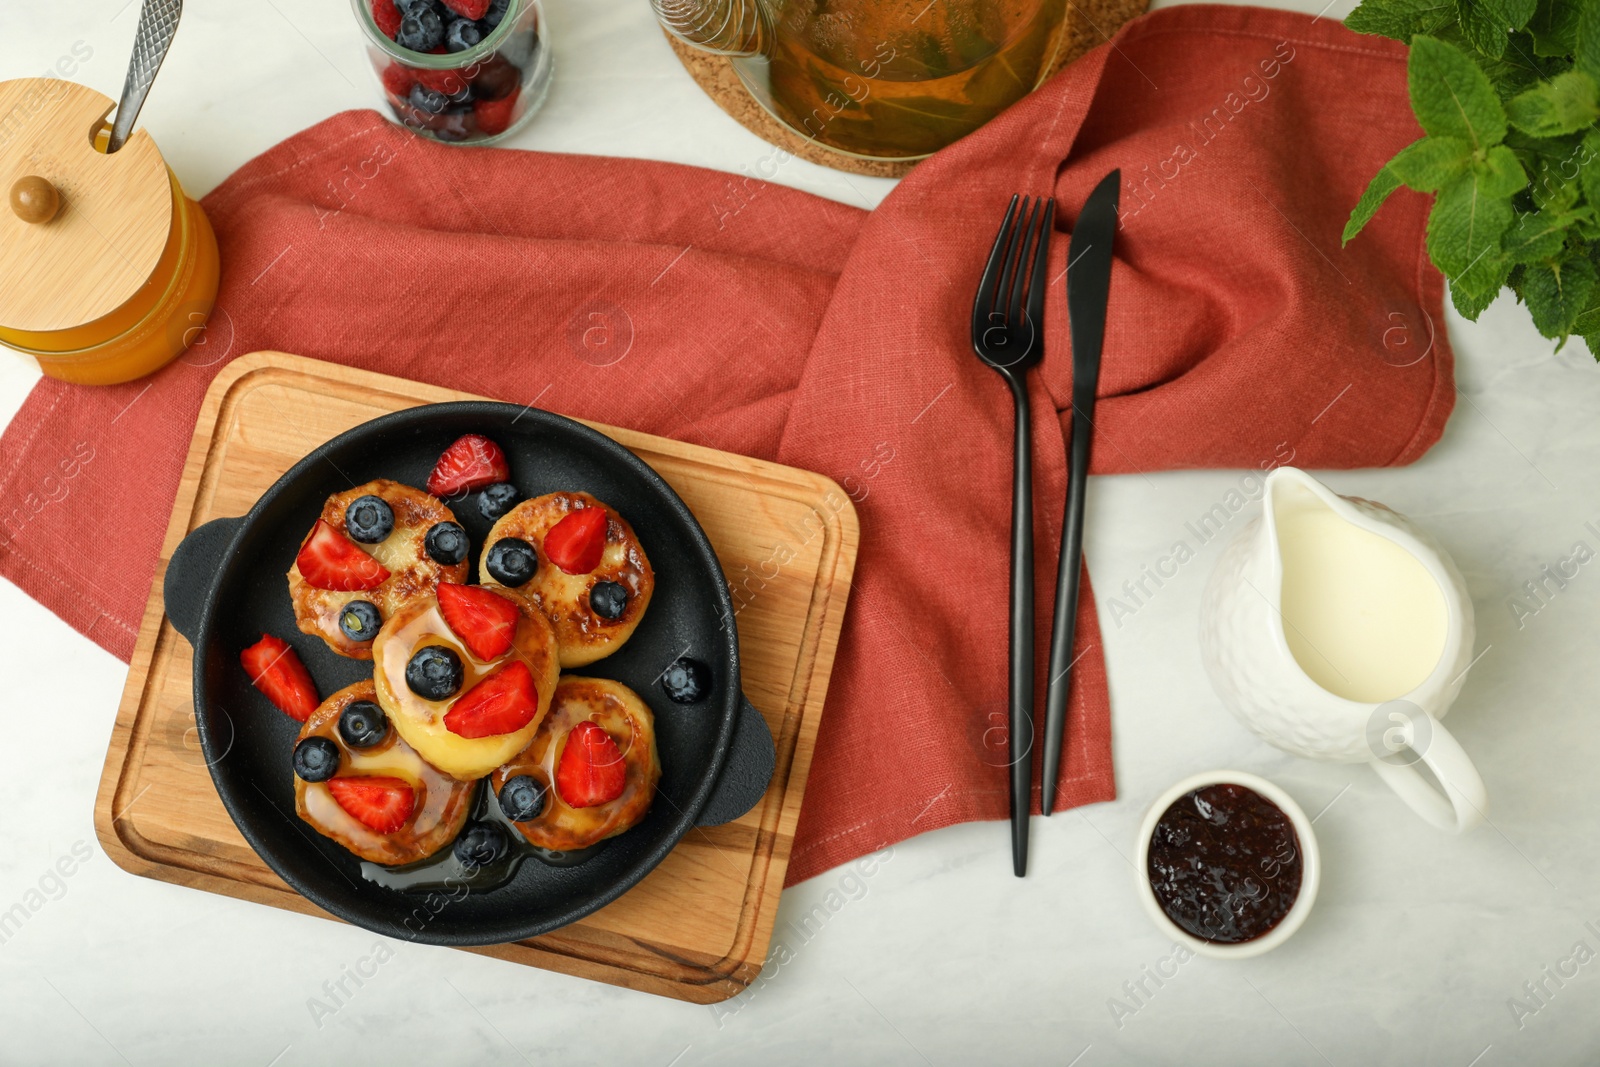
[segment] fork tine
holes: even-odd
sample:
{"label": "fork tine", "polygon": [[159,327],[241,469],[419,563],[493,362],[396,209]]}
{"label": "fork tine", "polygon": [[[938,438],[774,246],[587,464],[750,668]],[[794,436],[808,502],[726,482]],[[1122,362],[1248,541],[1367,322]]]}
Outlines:
{"label": "fork tine", "polygon": [[1017,328],[1021,326],[1027,270],[1031,259],[1030,252],[1031,243],[1035,238],[1036,224],[1042,214],[1043,200],[1024,200],[1025,205],[1031,203],[1033,209],[1025,214],[1025,218],[1019,218],[1018,233],[1014,262],[1007,274],[1007,290],[1005,297],[1006,324],[1010,327]]}
{"label": "fork tine", "polygon": [[1013,326],[1020,309],[1013,310],[1013,304],[1017,303],[1013,298],[1021,279],[1021,275],[1024,265],[1024,252],[1028,234],[1030,206],[1034,203],[1031,197],[1023,197],[1013,227],[1013,239],[1008,243],[1006,255],[1007,260],[1000,285],[995,297],[995,309],[1005,326]]}
{"label": "fork tine", "polygon": [[1029,286],[1026,313],[1030,328],[1030,338],[1038,338],[1042,327],[1044,312],[1044,303],[1048,278],[1048,261],[1049,239],[1052,232],[1055,207],[1054,197],[1043,202],[1044,209],[1035,236],[1035,247],[1033,268]]}
{"label": "fork tine", "polygon": [[972,333],[975,347],[991,324],[990,316],[994,303],[994,296],[1011,235],[1013,217],[1016,212],[1019,197],[1014,194],[998,231],[975,297],[972,316]]}

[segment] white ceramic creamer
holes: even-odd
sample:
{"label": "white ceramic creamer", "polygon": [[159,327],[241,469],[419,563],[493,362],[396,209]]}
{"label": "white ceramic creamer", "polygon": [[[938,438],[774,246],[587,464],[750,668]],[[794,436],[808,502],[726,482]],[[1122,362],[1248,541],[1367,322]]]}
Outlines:
{"label": "white ceramic creamer", "polygon": [[[1459,831],[1481,822],[1488,803],[1482,780],[1465,752],[1439,722],[1460,689],[1471,657],[1474,634],[1472,607],[1463,579],[1445,552],[1424,531],[1383,505],[1338,495],[1299,469],[1282,467],[1267,477],[1262,515],[1248,523],[1224,552],[1203,594],[1201,642],[1205,666],[1220,697],[1243,724],[1270,743],[1303,757],[1336,762],[1368,762],[1413,809],[1438,827]],[[1424,762],[1445,791],[1443,796],[1414,765]]]}

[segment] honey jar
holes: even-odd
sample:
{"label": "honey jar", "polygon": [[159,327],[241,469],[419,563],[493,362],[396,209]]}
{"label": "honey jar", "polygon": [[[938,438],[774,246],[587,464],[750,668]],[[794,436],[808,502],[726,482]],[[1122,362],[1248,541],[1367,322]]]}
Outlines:
{"label": "honey jar", "polygon": [[106,153],[113,100],[89,88],[62,80],[33,78],[0,82],[0,271],[0,342],[35,359],[46,376],[81,384],[113,384],[140,378],[167,364],[198,339],[211,312],[218,288],[219,266],[216,238],[200,205],[188,198],[147,131],[137,130],[116,153]]}

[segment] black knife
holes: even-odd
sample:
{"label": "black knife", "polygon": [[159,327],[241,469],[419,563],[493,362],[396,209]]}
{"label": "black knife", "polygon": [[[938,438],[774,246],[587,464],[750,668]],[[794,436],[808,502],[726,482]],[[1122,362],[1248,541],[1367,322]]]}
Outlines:
{"label": "black knife", "polygon": [[1056,593],[1049,665],[1041,790],[1041,813],[1051,815],[1056,792],[1065,725],[1080,578],[1086,481],[1089,465],[1094,412],[1107,314],[1115,232],[1117,228],[1121,169],[1114,169],[1096,187],[1086,201],[1074,227],[1069,245],[1066,284],[1073,361],[1072,418],[1068,484]]}

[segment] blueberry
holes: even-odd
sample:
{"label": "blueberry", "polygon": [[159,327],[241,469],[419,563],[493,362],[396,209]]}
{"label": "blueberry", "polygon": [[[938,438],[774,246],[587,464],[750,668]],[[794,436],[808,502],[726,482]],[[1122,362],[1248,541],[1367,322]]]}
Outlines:
{"label": "blueberry", "polygon": [[394,514],[389,504],[376,495],[365,495],[352,502],[345,511],[346,532],[354,541],[370,544],[383,541],[392,532],[394,524]]}
{"label": "blueberry", "polygon": [[515,538],[505,538],[496,542],[490,549],[485,562],[486,570],[495,581],[507,586],[519,586],[531,579],[538,569],[537,553],[528,542]]}
{"label": "blueberry", "polygon": [[454,842],[454,856],[468,868],[475,868],[495,863],[506,855],[509,843],[502,827],[495,823],[479,821],[468,825]]}
{"label": "blueberry", "polygon": [[498,483],[485,488],[479,498],[479,511],[483,518],[492,523],[498,520],[520,501],[521,495],[515,486],[509,483]]}
{"label": "blueberry", "polygon": [[548,790],[530,775],[518,775],[507,780],[500,788],[498,799],[502,813],[514,822],[525,822],[536,818],[545,810]]}
{"label": "blueberry", "polygon": [[310,736],[299,742],[293,752],[292,763],[295,774],[307,782],[321,782],[333,778],[339,769],[340,755],[338,747],[331,739],[319,736]]}
{"label": "blueberry", "polygon": [[432,526],[426,534],[424,546],[427,555],[436,562],[445,565],[454,565],[459,563],[466,557],[468,546],[468,539],[462,527],[455,522],[443,521]]}
{"label": "blueberry", "polygon": [[407,102],[397,102],[391,99],[389,108],[397,121],[414,130],[426,129],[426,120],[432,117],[416,110]]}
{"label": "blueberry", "polygon": [[412,13],[413,8],[434,9],[434,4],[433,0],[395,0],[395,6],[402,16]]}
{"label": "blueberry", "polygon": [[482,41],[483,34],[475,20],[457,18],[449,24],[445,39],[447,49],[451,52],[461,52],[474,47]]}
{"label": "blueberry", "polygon": [[378,744],[387,737],[389,728],[387,718],[381,707],[372,701],[358,700],[349,704],[341,713],[338,723],[339,734],[346,744],[355,749],[369,748]]}
{"label": "blueberry", "polygon": [[404,15],[395,39],[400,47],[419,52],[430,52],[444,41],[445,27],[442,19],[432,5],[416,4]]}
{"label": "blueberry", "polygon": [[487,28],[492,29],[499,26],[507,13],[509,5],[509,0],[493,0],[481,21]]}
{"label": "blueberry", "polygon": [[413,693],[426,700],[439,701],[447,699],[459,690],[463,682],[463,667],[459,656],[450,648],[439,645],[428,645],[417,651],[407,663],[405,674],[407,684]]}
{"label": "blueberry", "polygon": [[679,704],[689,704],[701,701],[709,691],[711,682],[709,669],[705,664],[687,657],[682,657],[669,666],[661,677],[661,685],[667,696]]}
{"label": "blueberry", "polygon": [[[436,122],[430,123],[428,128],[438,140],[446,142],[458,142],[466,140],[476,131],[476,121],[472,104],[452,105]],[[469,98],[471,92],[470,87],[465,91]]]}
{"label": "blueberry", "polygon": [[627,608],[628,596],[626,589],[616,582],[602,581],[593,586],[590,591],[590,605],[596,615],[604,619],[613,620],[621,617]]}
{"label": "blueberry", "polygon": [[449,104],[449,98],[443,93],[418,83],[413,86],[408,98],[411,105],[420,111],[430,114],[441,114]]}
{"label": "blueberry", "polygon": [[347,603],[341,611],[339,618],[339,626],[344,635],[356,642],[367,642],[375,638],[382,624],[382,618],[376,606],[368,601],[357,600]]}

